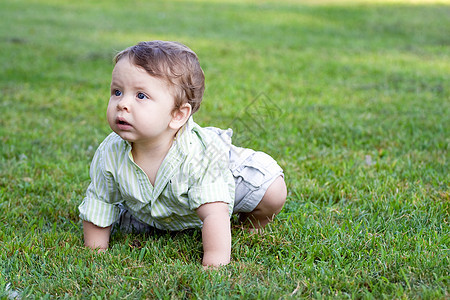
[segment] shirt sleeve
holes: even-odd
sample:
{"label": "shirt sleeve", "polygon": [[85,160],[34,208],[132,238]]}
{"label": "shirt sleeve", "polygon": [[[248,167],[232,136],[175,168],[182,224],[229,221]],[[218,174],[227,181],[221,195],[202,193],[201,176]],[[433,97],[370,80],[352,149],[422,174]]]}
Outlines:
{"label": "shirt sleeve", "polygon": [[91,182],[87,190],[85,198],[78,208],[80,213],[79,217],[83,220],[88,221],[100,227],[107,227],[113,224],[119,217],[120,209],[116,204],[121,203],[121,196],[118,190],[113,177],[111,173],[105,171],[104,153],[100,147],[95,154],[91,164],[90,171]]}
{"label": "shirt sleeve", "polygon": [[188,193],[190,209],[194,210],[203,204],[215,202],[224,202],[228,204],[230,216],[232,214],[234,203],[234,180],[228,166],[228,157],[224,151],[221,151],[216,153],[209,153],[200,158],[198,162],[198,170],[201,170],[194,176],[195,180],[189,189]]}

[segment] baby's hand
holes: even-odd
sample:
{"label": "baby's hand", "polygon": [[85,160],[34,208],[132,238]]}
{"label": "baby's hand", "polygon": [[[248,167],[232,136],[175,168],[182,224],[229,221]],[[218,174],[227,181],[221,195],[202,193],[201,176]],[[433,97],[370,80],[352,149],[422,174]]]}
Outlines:
{"label": "baby's hand", "polygon": [[206,270],[211,267],[216,268],[222,265],[226,265],[230,262],[231,248],[231,236],[230,221],[228,211],[228,205],[223,202],[215,202],[202,205],[197,209],[197,213],[203,222],[202,235],[203,246],[204,254],[202,263]]}
{"label": "baby's hand", "polygon": [[98,251],[99,252],[105,252],[109,245],[109,240],[110,236],[111,226],[103,228],[104,227],[99,227],[88,221],[83,221],[83,226],[85,246]]}

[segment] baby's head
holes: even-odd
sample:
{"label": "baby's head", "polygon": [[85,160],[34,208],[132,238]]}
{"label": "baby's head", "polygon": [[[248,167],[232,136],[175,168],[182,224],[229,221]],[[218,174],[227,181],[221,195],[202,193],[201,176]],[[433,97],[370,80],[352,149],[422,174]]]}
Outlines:
{"label": "baby's head", "polygon": [[174,111],[178,110],[184,103],[189,103],[192,108],[191,115],[199,109],[205,88],[203,71],[200,66],[197,55],[190,49],[186,46],[178,42],[160,41],[150,41],[148,42],[141,42],[124,50],[117,54],[114,60],[116,64],[122,57],[128,57],[133,64],[142,68],[150,75],[165,81],[170,88],[170,92],[174,99]]}

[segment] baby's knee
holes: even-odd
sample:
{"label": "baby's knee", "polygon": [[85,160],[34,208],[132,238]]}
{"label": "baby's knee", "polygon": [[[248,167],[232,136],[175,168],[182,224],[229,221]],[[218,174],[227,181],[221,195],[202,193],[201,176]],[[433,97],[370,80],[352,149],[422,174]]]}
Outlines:
{"label": "baby's knee", "polygon": [[277,214],[280,212],[286,201],[287,193],[287,188],[283,176],[279,176],[269,187],[266,192],[262,199],[258,208],[264,211],[268,214]]}

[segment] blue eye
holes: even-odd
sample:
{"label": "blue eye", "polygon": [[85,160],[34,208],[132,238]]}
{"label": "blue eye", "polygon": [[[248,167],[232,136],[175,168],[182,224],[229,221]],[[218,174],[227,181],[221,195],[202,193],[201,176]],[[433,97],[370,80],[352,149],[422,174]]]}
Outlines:
{"label": "blue eye", "polygon": [[147,97],[143,92],[142,94],[141,92],[137,94],[137,98],[142,100],[147,98]]}
{"label": "blue eye", "polygon": [[122,94],[122,92],[118,90],[114,90],[114,95],[117,96],[121,96]]}

